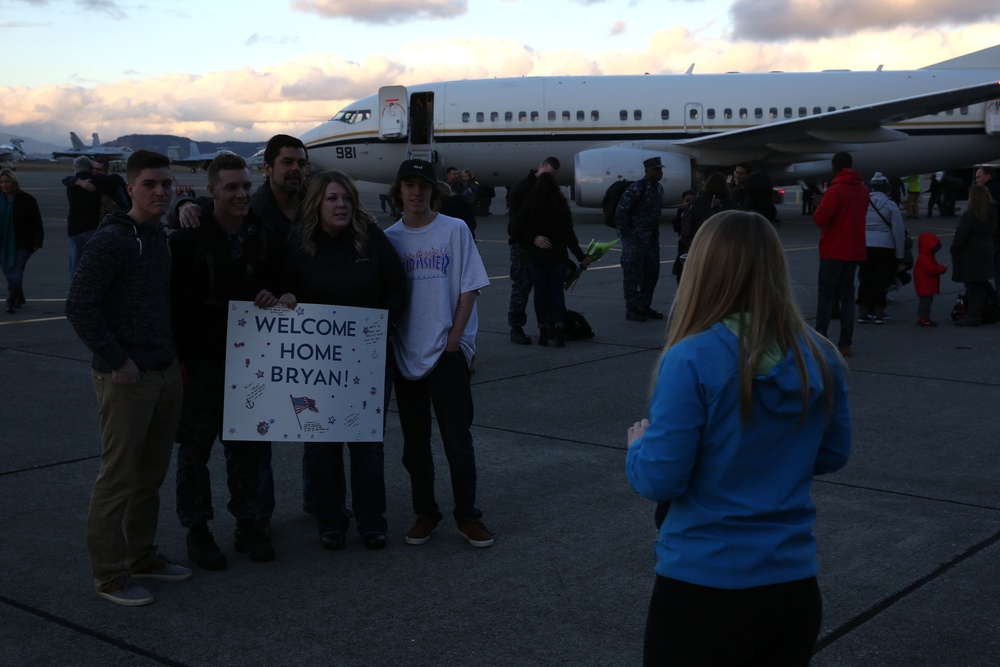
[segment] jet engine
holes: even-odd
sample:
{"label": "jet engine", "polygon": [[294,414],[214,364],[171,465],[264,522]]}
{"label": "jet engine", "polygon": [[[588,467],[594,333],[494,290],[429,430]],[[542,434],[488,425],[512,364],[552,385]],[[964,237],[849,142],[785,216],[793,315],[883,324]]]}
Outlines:
{"label": "jet engine", "polygon": [[661,158],[664,174],[661,184],[665,191],[667,205],[680,204],[681,193],[692,188],[692,172],[691,159],[683,154],[646,150],[639,148],[612,147],[608,148],[586,150],[576,154],[574,161],[575,183],[575,200],[578,206],[599,208],[607,188],[615,181],[623,178],[634,181],[644,177],[643,161],[657,155]]}

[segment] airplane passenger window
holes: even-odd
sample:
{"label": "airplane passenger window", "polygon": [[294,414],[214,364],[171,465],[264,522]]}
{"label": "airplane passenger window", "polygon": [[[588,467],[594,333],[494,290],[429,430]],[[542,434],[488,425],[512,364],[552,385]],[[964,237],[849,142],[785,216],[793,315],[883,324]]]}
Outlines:
{"label": "airplane passenger window", "polygon": [[699,116],[698,110],[695,106],[689,110],[689,118],[692,120],[697,120]]}
{"label": "airplane passenger window", "polygon": [[490,119],[491,122],[498,122],[499,120],[499,113],[494,111],[495,112],[491,112]]}
{"label": "airplane passenger window", "polygon": [[591,120],[594,121],[598,121],[599,119],[599,111],[597,110],[592,110],[591,113]]}
{"label": "airplane passenger window", "polygon": [[803,117],[807,115],[808,115],[808,111],[806,107],[802,106],[804,107],[799,107],[798,112],[799,117]]}
{"label": "airplane passenger window", "polygon": [[969,110],[968,106],[964,106],[960,107],[960,114],[963,115],[968,115],[969,111]]}
{"label": "airplane passenger window", "polygon": [[642,119],[642,114],[641,110],[634,110],[633,113],[633,119],[637,121]]}
{"label": "airplane passenger window", "polygon": [[950,116],[953,115],[954,115],[954,109],[947,109],[945,113]]}
{"label": "airplane passenger window", "polygon": [[669,120],[669,110],[667,109],[661,109],[661,120]]}
{"label": "airplane passenger window", "polygon": [[832,112],[836,111],[836,107],[834,106],[830,106],[827,110],[828,112]]}
{"label": "airplane passenger window", "polygon": [[814,106],[816,107],[813,107],[813,114],[817,114],[817,115],[822,113],[822,108],[818,106]]}
{"label": "airplane passenger window", "polygon": [[585,113],[582,109],[577,111],[577,115],[576,117],[578,121],[584,121],[585,119]]}
{"label": "airplane passenger window", "polygon": [[566,110],[565,109],[562,113],[562,121],[567,122],[571,120],[571,116],[570,111]]}
{"label": "airplane passenger window", "polygon": [[756,119],[760,119],[763,118],[763,112],[762,108],[758,107],[754,109],[754,115]]}
{"label": "airplane passenger window", "polygon": [[777,108],[773,107],[772,106],[769,110],[769,118],[773,118],[771,119],[777,118],[778,115]]}
{"label": "airplane passenger window", "polygon": [[505,122],[512,122],[513,120],[513,113],[509,111],[505,113],[504,118]]}
{"label": "airplane passenger window", "polygon": [[715,118],[715,110],[714,108],[710,108],[706,111],[707,115],[707,119],[711,120]]}
{"label": "airplane passenger window", "polygon": [[740,108],[739,113],[739,118],[744,120],[748,118],[748,110],[745,108]]}
{"label": "airplane passenger window", "polygon": [[550,121],[555,121],[556,119],[556,113],[554,110],[550,110],[547,114],[547,119]]}
{"label": "airplane passenger window", "polygon": [[485,116],[483,112],[477,112],[476,115],[476,122],[480,122],[478,123],[484,122],[485,118]]}
{"label": "airplane passenger window", "polygon": [[792,118],[793,115],[793,111],[791,107],[785,107],[784,110],[784,117],[787,118]]}
{"label": "airplane passenger window", "polygon": [[525,111],[521,111],[518,115],[518,121],[521,122],[525,122],[527,119],[527,114]]}
{"label": "airplane passenger window", "polygon": [[538,111],[532,111],[531,114],[531,121],[533,122],[538,121],[538,120],[540,116]]}
{"label": "airplane passenger window", "polygon": [[732,119],[733,117],[733,112],[731,108],[726,108],[723,113],[723,117],[726,119]]}
{"label": "airplane passenger window", "polygon": [[463,112],[462,115],[461,119],[463,123],[469,123],[470,121],[470,113],[466,112]]}
{"label": "airplane passenger window", "polygon": [[619,113],[619,117],[621,121],[626,121],[628,118],[628,114],[627,110],[622,109]]}

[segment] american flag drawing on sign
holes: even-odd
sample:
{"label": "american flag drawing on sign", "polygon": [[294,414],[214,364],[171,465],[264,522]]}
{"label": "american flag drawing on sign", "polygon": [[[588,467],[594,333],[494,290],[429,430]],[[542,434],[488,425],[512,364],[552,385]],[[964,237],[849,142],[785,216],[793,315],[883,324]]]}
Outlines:
{"label": "american flag drawing on sign", "polygon": [[293,407],[296,414],[300,413],[307,409],[314,412],[319,412],[313,399],[306,397],[290,397],[292,402]]}

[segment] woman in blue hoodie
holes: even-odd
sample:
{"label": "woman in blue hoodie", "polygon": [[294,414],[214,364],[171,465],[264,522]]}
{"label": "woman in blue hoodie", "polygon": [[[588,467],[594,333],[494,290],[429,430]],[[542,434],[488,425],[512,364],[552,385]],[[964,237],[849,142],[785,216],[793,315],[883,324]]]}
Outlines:
{"label": "woman in blue hoodie", "polygon": [[645,665],[808,664],[820,626],[821,610],[813,524],[816,512],[809,496],[813,475],[836,471],[846,464],[852,443],[843,361],[837,350],[805,324],[792,294],[784,253],[773,226],[755,212],[730,211],[710,217],[694,238],[676,298],[648,415],[628,430],[627,476],[633,489],[646,498],[671,505],[656,540],[657,575],[649,609],[645,639]]}

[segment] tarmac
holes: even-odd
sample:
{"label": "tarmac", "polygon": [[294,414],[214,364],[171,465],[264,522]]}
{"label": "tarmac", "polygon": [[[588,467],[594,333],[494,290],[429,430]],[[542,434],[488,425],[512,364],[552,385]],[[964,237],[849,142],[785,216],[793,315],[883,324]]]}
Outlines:
{"label": "tarmac", "polygon": [[[627,427],[645,415],[651,374],[664,342],[665,323],[625,321],[617,249],[585,271],[566,303],[586,315],[597,337],[560,348],[512,345],[506,320],[509,265],[503,197],[479,223],[477,238],[491,281],[478,300],[480,326],[473,392],[476,409],[473,429],[479,468],[479,504],[497,541],[491,549],[473,549],[446,520],[425,546],[407,546],[402,535],[413,519],[396,412],[391,408],[386,435],[389,547],[368,552],[353,531],[342,553],[321,549],[312,518],[301,510],[300,451],[296,444],[275,443],[277,561],[259,565],[234,552],[223,456],[217,447],[210,463],[217,511],[211,526],[231,565],[221,572],[196,571],[185,583],[150,582],[156,603],[140,608],[118,607],[94,595],[83,537],[87,505],[100,462],[89,354],[63,316],[68,270],[63,173],[20,170],[22,188],[38,197],[46,225],[45,247],[28,263],[24,285],[28,303],[15,315],[0,315],[0,509],[0,665],[495,665],[639,665],[654,562],[653,504],[631,492],[624,475]],[[938,329],[917,328],[912,284],[895,294],[886,326],[857,325],[848,379],[854,436],[852,459],[843,470],[814,482],[824,616],[813,666],[981,667],[1000,664],[1000,452],[997,435],[1000,398],[1000,325],[956,329],[948,316],[960,287],[945,276],[933,310]],[[780,205],[780,227],[800,305],[808,321],[815,315],[818,231],[796,205]],[[166,555],[185,564],[185,533],[175,515],[172,467],[161,492],[159,544]],[[666,222],[661,236],[663,265],[653,307],[666,312],[674,296],[674,235]],[[613,239],[596,210],[574,211],[580,241]],[[930,230],[942,237],[945,264],[956,218],[908,220],[911,236]],[[447,516],[451,502],[439,443],[439,501]],[[377,186],[364,187],[364,203],[388,222],[378,207]],[[204,174],[177,174],[203,192]]]}

